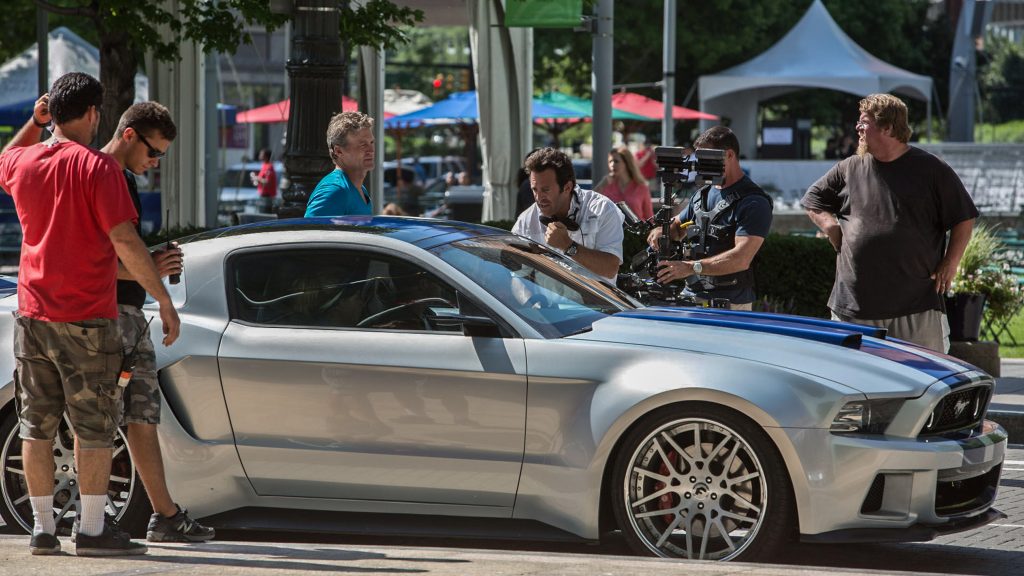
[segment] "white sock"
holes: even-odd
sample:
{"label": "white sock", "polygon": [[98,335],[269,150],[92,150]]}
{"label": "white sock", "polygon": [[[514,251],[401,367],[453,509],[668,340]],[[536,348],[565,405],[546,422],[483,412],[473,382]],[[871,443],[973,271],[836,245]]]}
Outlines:
{"label": "white sock", "polygon": [[81,494],[80,497],[81,506],[80,511],[81,517],[79,529],[79,534],[90,536],[98,536],[103,532],[104,526],[105,507],[107,498],[106,494],[100,495],[89,495]]}
{"label": "white sock", "polygon": [[55,524],[53,504],[53,495],[30,497],[34,520],[33,535],[41,533],[55,534]]}

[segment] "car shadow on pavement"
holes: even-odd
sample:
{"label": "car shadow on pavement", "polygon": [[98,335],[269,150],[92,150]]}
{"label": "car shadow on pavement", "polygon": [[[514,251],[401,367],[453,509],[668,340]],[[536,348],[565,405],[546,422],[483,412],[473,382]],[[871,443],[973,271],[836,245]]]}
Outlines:
{"label": "car shadow on pavement", "polygon": [[1024,562],[1024,552],[1018,551],[934,543],[911,543],[907,544],[797,544],[772,562],[806,566],[842,568],[848,570],[864,569],[886,571],[926,572],[948,574],[990,576],[1016,576],[1021,574],[1021,567]]}

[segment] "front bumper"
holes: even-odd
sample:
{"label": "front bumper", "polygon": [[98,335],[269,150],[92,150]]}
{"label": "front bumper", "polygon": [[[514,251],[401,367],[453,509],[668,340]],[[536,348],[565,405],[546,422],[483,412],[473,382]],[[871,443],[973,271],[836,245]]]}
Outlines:
{"label": "front bumper", "polygon": [[784,430],[798,456],[802,472],[798,474],[791,469],[794,491],[797,498],[801,540],[821,542],[924,541],[945,533],[974,529],[1004,516],[993,508],[1008,436],[1002,426],[986,420],[978,432],[959,439],[945,438],[912,439],[877,436],[849,436],[832,434],[826,430]]}

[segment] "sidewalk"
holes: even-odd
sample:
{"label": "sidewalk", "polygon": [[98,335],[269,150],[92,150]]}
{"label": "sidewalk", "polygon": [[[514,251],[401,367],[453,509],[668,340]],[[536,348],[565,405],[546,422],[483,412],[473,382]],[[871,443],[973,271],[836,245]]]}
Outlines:
{"label": "sidewalk", "polygon": [[1001,360],[1000,365],[1001,376],[996,379],[996,386],[993,398],[988,413],[988,418],[1001,424],[1009,433],[1010,444],[1024,444],[1024,359],[1012,358]]}

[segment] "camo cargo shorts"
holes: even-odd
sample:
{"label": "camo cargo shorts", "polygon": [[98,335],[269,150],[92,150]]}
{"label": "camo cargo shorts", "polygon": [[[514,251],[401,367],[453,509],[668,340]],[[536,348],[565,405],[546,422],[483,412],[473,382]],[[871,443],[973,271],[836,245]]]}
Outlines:
{"label": "camo cargo shorts", "polygon": [[124,423],[160,424],[161,399],[156,370],[155,349],[149,333],[148,325],[144,314],[139,308],[128,305],[118,305],[119,320],[125,354],[130,355],[134,352],[134,370],[125,394],[125,404]]}
{"label": "camo cargo shorts", "polygon": [[122,392],[116,381],[122,355],[120,330],[115,319],[94,319],[77,322],[47,322],[15,314],[14,352],[16,359],[15,380],[17,408],[20,421],[19,436],[24,439],[52,440],[55,436],[65,408],[82,448],[110,448],[120,420]]}

